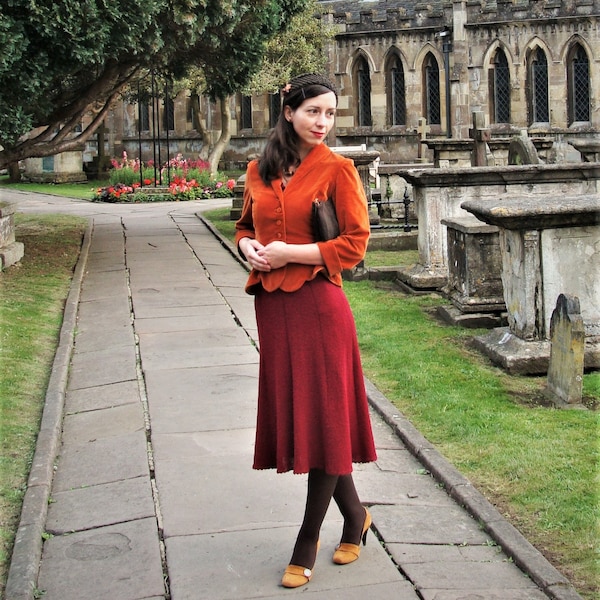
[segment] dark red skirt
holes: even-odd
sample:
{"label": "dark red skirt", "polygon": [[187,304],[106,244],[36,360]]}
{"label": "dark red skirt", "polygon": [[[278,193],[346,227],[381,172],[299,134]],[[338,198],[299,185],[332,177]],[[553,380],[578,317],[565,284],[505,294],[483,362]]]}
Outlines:
{"label": "dark red skirt", "polygon": [[255,300],[260,349],[259,393],[254,464],[255,469],[276,468],[278,472],[306,473],[313,468],[323,469],[331,475],[352,473],[352,464],[374,461],[376,456],[353,315],[343,290],[319,275],[315,280],[307,282],[295,293],[258,291]]}

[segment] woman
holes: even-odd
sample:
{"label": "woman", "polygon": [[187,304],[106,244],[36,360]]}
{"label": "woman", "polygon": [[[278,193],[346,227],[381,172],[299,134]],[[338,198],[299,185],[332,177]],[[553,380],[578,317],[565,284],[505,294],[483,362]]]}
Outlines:
{"label": "woman", "polygon": [[[361,503],[352,479],[352,463],[374,461],[376,457],[353,317],[342,289],[342,270],[354,267],[364,256],[369,235],[368,211],[363,187],[352,161],[334,153],[323,143],[334,123],[338,97],[333,85],[322,75],[308,74],[296,77],[284,88],[281,114],[260,158],[248,164],[242,214],[236,225],[236,240],[240,252],[252,267],[245,291],[254,295],[260,347],[259,392],[254,469],[276,468],[278,472],[308,473],[308,490],[304,517],[289,564],[282,578],[283,587],[298,587],[309,582],[319,546],[319,532],[332,496],[345,519],[340,542],[332,558],[339,565],[357,560],[372,519]],[[311,220],[313,200],[334,202],[340,227],[340,236],[325,242],[314,242]]]}

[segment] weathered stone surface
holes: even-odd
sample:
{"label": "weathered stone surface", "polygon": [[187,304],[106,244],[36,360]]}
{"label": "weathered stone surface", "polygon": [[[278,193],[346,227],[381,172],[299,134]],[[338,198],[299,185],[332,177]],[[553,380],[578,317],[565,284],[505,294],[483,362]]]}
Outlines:
{"label": "weathered stone surface", "polygon": [[453,304],[463,312],[472,313],[488,311],[499,312],[505,310],[501,275],[502,263],[497,227],[485,224],[474,218],[457,218],[442,219],[442,224],[447,226],[448,260],[449,275],[447,285],[443,290]]}
{"label": "weathered stone surface", "polygon": [[578,298],[562,294],[557,299],[556,307],[552,315],[550,329],[551,351],[547,382],[547,392],[560,403],[576,404],[581,403],[582,397],[584,362],[584,350],[585,334],[583,320],[581,316]]}
{"label": "weathered stone surface", "polygon": [[[600,361],[599,343],[600,319],[600,278],[597,273],[600,262],[600,196],[596,193],[583,193],[577,196],[515,197],[498,200],[465,201],[461,206],[482,220],[498,226],[502,261],[502,280],[510,333],[525,343],[538,343],[539,350],[544,351],[544,343],[549,339],[550,319],[557,297],[564,291],[579,298],[586,336],[584,361],[586,367],[595,368]],[[508,359],[506,342],[513,341],[508,337],[502,342],[504,346],[499,353]],[[539,353],[538,369],[547,358]],[[535,348],[531,344],[527,349],[533,356]],[[521,372],[546,372],[542,369],[537,371],[530,370]]]}
{"label": "weathered stone surface", "polygon": [[38,588],[52,590],[48,597],[63,600],[80,600],[84,598],[104,600],[145,598],[164,595],[164,589],[160,550],[156,518],[146,518],[62,536],[57,536],[46,541],[38,581]]}
{"label": "weathered stone surface", "polygon": [[14,213],[16,209],[14,203],[4,202],[0,202],[0,271],[20,261],[24,254],[24,247],[23,243],[15,241],[15,234]]}

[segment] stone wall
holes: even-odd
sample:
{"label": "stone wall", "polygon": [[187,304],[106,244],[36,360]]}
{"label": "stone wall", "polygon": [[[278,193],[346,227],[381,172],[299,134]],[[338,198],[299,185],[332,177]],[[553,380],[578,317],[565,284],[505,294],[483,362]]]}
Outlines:
{"label": "stone wall", "polygon": [[37,157],[24,160],[25,169],[23,175],[24,178],[30,181],[40,183],[59,183],[82,182],[86,181],[87,177],[83,171],[83,155],[81,151],[70,151],[58,154],[54,156],[42,158]]}

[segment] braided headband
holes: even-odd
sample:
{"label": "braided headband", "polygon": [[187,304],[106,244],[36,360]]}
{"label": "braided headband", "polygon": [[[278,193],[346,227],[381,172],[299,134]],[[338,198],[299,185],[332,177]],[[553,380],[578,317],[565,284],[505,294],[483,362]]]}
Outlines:
{"label": "braided headband", "polygon": [[286,97],[297,92],[301,92],[304,97],[304,88],[313,85],[320,85],[332,91],[337,96],[337,91],[332,83],[323,75],[315,73],[306,73],[293,78],[282,90],[282,95]]}

